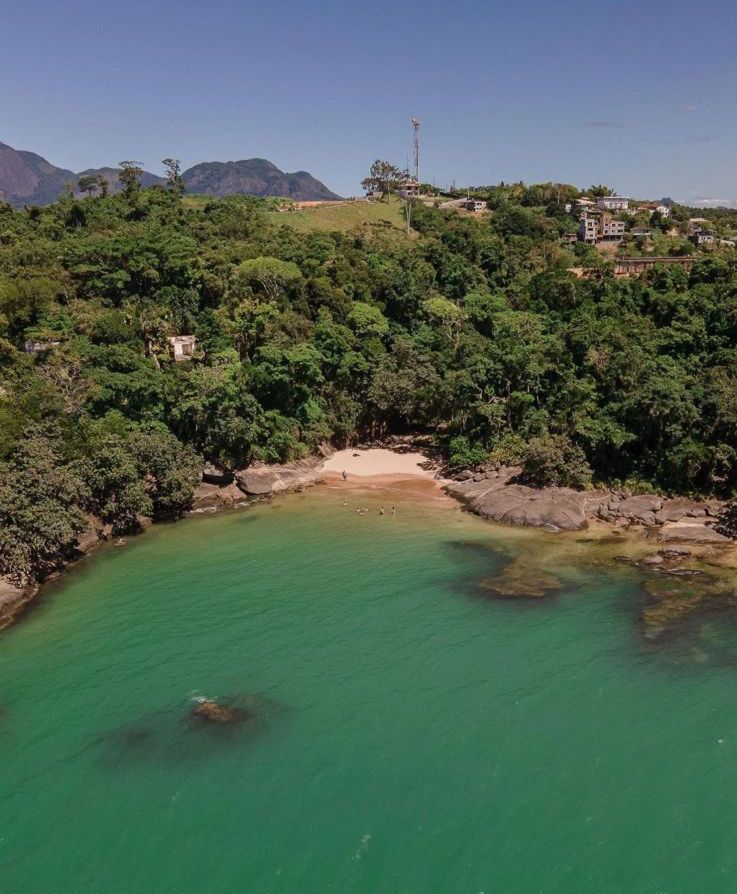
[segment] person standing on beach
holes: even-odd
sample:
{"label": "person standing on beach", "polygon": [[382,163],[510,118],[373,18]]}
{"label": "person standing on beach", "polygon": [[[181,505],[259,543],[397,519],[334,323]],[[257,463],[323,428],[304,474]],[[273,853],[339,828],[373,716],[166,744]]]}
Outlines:
{"label": "person standing on beach", "polygon": [[342,476],[343,480],[347,480],[347,472],[344,470],[343,469]]}

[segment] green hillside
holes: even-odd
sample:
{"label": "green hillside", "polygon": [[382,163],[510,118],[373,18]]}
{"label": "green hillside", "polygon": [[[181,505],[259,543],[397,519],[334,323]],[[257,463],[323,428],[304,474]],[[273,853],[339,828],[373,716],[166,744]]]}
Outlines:
{"label": "green hillside", "polygon": [[324,230],[328,231],[347,232],[367,224],[384,224],[402,229],[406,228],[404,202],[392,196],[387,202],[358,202],[346,204],[327,204],[305,209],[270,213],[269,217],[277,224],[286,224],[301,233],[306,233]]}

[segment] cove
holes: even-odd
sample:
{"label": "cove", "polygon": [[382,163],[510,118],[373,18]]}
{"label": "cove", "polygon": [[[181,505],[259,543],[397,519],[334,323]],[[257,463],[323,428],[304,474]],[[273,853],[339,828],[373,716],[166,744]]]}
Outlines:
{"label": "cove", "polygon": [[[612,561],[617,545],[495,527],[444,503],[399,498],[397,516],[377,514],[382,494],[356,498],[322,489],[219,515],[154,528],[122,549],[107,549],[50,589],[20,623],[0,637],[0,877],[4,894],[103,892],[316,894],[328,891],[405,894],[530,894],[677,894],[732,890],[737,882],[737,719],[733,706],[737,665],[737,635],[731,611],[696,612],[655,638],[646,634],[651,598],[642,574]],[[193,723],[190,708],[197,697],[224,699],[239,707],[244,722],[222,727]],[[364,518],[353,511],[358,502],[372,510]]]}

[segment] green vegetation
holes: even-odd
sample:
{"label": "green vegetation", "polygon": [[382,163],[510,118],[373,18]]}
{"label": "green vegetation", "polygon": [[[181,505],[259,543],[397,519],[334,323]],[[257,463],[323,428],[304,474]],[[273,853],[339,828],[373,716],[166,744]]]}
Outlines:
{"label": "green vegetation", "polygon": [[389,196],[386,200],[378,202],[352,202],[318,205],[312,208],[269,213],[270,220],[277,226],[286,224],[300,233],[308,233],[320,231],[333,231],[346,233],[365,225],[374,224],[405,229],[406,223],[404,202],[393,196]]}
{"label": "green vegetation", "polygon": [[[320,444],[415,430],[434,431],[456,467],[492,459],[522,461],[530,481],[586,486],[591,480],[641,483],[664,490],[733,496],[737,479],[737,261],[734,251],[699,257],[692,270],[656,268],[643,279],[615,280],[603,262],[596,279],[576,280],[569,272],[589,251],[560,241],[571,225],[557,200],[569,187],[501,187],[487,193],[493,213],[482,220],[417,205],[412,212],[413,239],[397,227],[355,220],[326,232],[322,227],[330,214],[402,213],[399,202],[330,206],[306,212],[273,212],[274,201],[243,197],[218,200],[182,196],[176,160],[171,160],[170,189],[138,187],[133,174],[125,194],[109,196],[68,197],[44,209],[0,209],[0,571],[25,580],[45,573],[67,557],[92,513],[117,533],[134,528],[140,515],[172,519],[187,509],[203,458],[238,467],[255,460],[282,461],[306,455]],[[167,338],[186,333],[198,338],[193,359],[175,364]],[[320,228],[294,224],[324,214]],[[42,343],[34,355],[22,350],[27,339]]]}

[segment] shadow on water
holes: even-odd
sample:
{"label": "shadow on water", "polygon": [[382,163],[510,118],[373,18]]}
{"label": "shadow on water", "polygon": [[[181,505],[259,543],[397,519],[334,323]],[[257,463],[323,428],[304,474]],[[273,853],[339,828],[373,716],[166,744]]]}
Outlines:
{"label": "shadow on water", "polygon": [[145,763],[183,763],[211,759],[215,754],[227,751],[242,751],[250,746],[270,729],[271,722],[276,715],[284,713],[285,708],[274,700],[256,694],[246,693],[234,696],[215,699],[195,697],[180,705],[150,713],[132,723],[106,732],[95,742],[101,762],[110,769],[123,769]]}

